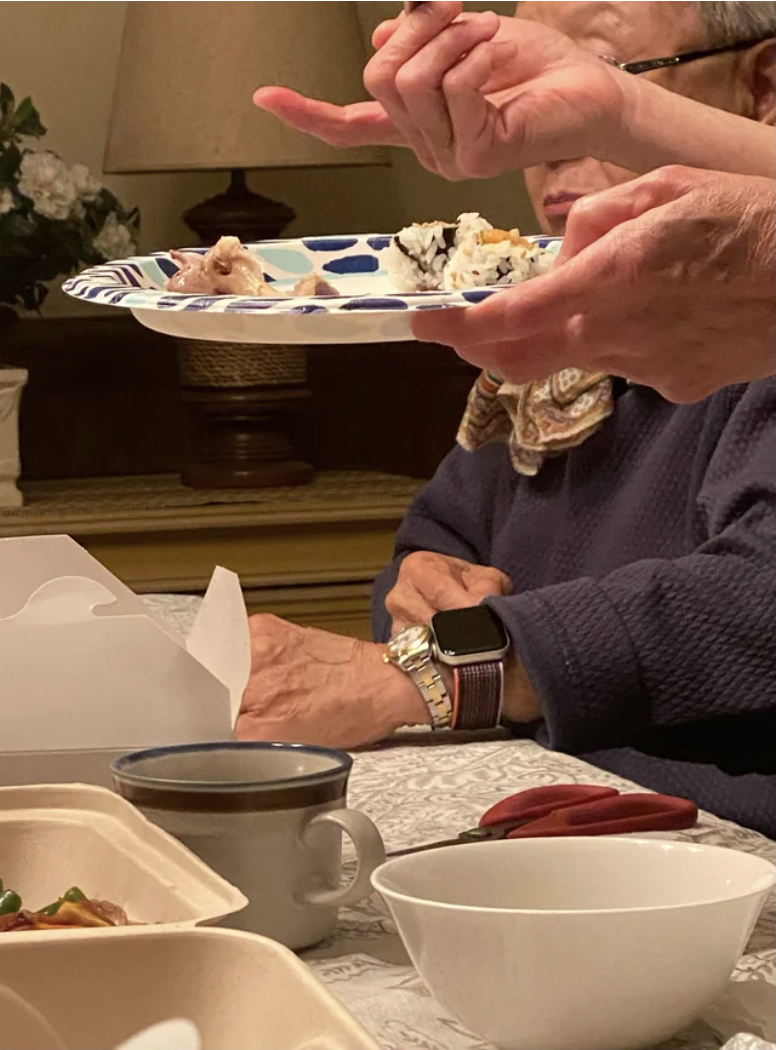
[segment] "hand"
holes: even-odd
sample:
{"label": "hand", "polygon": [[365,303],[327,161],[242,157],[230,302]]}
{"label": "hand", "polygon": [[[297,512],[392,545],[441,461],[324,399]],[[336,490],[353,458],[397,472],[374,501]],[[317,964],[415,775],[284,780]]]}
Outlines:
{"label": "hand", "polygon": [[776,373],[776,317],[773,278],[776,262],[776,228],[774,183],[762,178],[670,167],[580,201],[570,214],[563,251],[553,271],[464,311],[429,311],[419,315],[412,328],[418,340],[451,344],[463,358],[516,382],[542,377],[569,366],[605,371],[654,388],[670,401],[687,402],[705,397],[726,385],[758,379]]}
{"label": "hand", "polygon": [[378,28],[372,38],[377,52],[365,69],[365,85],[376,101],[341,107],[306,98],[284,88],[264,87],[254,94],[254,102],[292,126],[338,146],[402,145],[411,147],[425,167],[452,179],[486,177],[538,163],[606,149],[620,120],[624,77],[560,33],[524,20],[497,17],[494,13],[462,14],[461,2],[433,2]]}
{"label": "hand", "polygon": [[252,668],[236,729],[237,739],[301,742],[348,748],[375,742],[405,724],[422,724],[430,722],[429,710],[411,679],[397,668],[382,661],[383,647],[326,632],[300,627],[269,615],[251,617]]}
{"label": "hand", "polygon": [[431,552],[417,552],[407,556],[402,563],[396,584],[386,599],[386,609],[392,618],[394,632],[404,626],[417,623],[428,624],[435,613],[444,610],[476,606],[489,596],[509,595],[512,591],[512,584],[508,577],[498,569],[471,564],[463,560]]}

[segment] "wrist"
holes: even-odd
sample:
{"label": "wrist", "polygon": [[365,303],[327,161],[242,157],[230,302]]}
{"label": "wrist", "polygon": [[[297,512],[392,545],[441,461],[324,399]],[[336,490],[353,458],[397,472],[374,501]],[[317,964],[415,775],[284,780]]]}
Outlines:
{"label": "wrist", "polygon": [[543,716],[541,701],[520,659],[513,653],[505,661],[504,670],[503,720],[508,723],[527,723],[539,721]]}
{"label": "wrist", "polygon": [[431,725],[431,717],[429,708],[411,677],[394,664],[385,661],[385,646],[368,642],[363,648],[361,658],[364,665],[362,679],[369,684],[369,701],[375,720],[384,736],[406,725]]}

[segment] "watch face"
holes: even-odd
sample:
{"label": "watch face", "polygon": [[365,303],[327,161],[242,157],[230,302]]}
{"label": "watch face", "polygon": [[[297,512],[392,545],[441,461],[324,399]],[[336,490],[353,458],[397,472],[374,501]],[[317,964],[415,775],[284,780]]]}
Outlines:
{"label": "watch face", "polygon": [[440,612],[435,615],[432,622],[437,648],[442,657],[476,656],[502,651],[509,645],[509,639],[501,622],[488,606],[479,607]]}

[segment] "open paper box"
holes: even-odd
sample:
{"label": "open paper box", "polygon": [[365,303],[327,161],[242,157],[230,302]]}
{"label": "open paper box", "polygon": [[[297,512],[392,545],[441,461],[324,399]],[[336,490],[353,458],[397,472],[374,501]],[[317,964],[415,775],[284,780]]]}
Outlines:
{"label": "open paper box", "polygon": [[138,748],[230,738],[250,668],[250,644],[246,610],[238,576],[217,567],[192,631],[184,639],[148,612],[136,595],[68,536],[0,539],[0,785],[77,781],[110,786],[109,761],[117,754]]}

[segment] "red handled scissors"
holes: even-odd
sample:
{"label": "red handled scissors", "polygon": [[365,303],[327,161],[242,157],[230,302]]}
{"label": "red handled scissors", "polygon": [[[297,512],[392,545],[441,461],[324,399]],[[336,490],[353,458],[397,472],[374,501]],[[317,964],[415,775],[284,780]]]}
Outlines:
{"label": "red handled scissors", "polygon": [[614,788],[580,785],[553,785],[528,789],[504,799],[486,812],[477,827],[460,833],[457,837],[390,853],[391,858],[453,845],[518,838],[631,834],[643,832],[683,830],[695,826],[698,816],[697,806],[691,801],[671,796],[648,793],[622,794]]}

